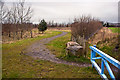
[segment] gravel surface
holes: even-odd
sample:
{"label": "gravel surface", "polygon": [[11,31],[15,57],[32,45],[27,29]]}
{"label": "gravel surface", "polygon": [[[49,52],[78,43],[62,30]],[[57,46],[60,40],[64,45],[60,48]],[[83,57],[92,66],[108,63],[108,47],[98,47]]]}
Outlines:
{"label": "gravel surface", "polygon": [[90,64],[82,63],[70,62],[62,60],[56,57],[56,56],[50,53],[52,52],[48,50],[45,45],[46,44],[51,41],[59,37],[63,36],[67,34],[67,32],[62,32],[62,34],[59,34],[59,35],[48,38],[46,38],[36,42],[27,48],[27,55],[31,56],[37,59],[47,60],[52,62],[65,64],[69,65],[73,65],[81,67],[87,67],[92,65]]}

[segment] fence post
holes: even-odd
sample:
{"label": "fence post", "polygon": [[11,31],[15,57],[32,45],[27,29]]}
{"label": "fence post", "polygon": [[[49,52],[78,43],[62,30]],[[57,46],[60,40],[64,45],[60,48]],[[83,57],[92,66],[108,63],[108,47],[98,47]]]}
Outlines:
{"label": "fence post", "polygon": [[101,74],[104,74],[104,59],[102,57],[101,64]]}
{"label": "fence post", "polygon": [[[93,58],[95,58],[96,54],[94,51]],[[93,46],[96,48],[96,45]],[[94,59],[94,61],[95,61],[95,60]]]}
{"label": "fence post", "polygon": [[[92,49],[91,51],[91,60],[96,61],[92,59],[93,58],[95,58],[96,54]],[[92,64],[92,69],[94,67]],[[96,45],[93,46],[96,47]]]}

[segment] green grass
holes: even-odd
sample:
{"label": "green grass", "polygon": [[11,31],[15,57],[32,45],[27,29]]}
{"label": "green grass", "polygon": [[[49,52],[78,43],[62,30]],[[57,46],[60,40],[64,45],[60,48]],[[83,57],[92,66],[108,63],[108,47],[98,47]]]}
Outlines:
{"label": "green grass", "polygon": [[[115,45],[111,46],[107,46],[105,45],[101,47],[100,46],[100,50],[112,57],[118,60],[120,60],[119,57],[120,59],[119,55],[120,57],[120,47],[118,51],[115,51],[114,47],[115,49]],[[98,46],[99,48],[99,45]]]}
{"label": "green grass", "polygon": [[39,36],[35,38],[31,38],[25,39],[20,40],[13,43],[6,44],[2,44],[2,47],[3,53],[9,52],[7,51],[11,50],[12,47],[13,49],[13,47],[17,49],[17,48],[20,49],[25,49],[25,47],[31,44],[36,41],[41,40],[41,39],[51,37],[56,35],[61,34],[61,32],[55,31],[47,31],[43,34],[40,34],[44,36]]}
{"label": "green grass", "polygon": [[[18,41],[14,43],[8,44],[3,44],[2,48],[3,52],[2,53],[2,77],[5,78],[100,78],[100,77],[96,71],[97,70],[92,69],[91,67],[81,68],[74,66],[66,65],[62,64],[58,64],[47,61],[40,60],[38,59],[34,59],[31,57],[26,55],[20,54],[22,50],[23,50],[28,46],[34,42],[41,39],[53,36],[62,33],[60,32],[52,31],[51,34],[48,32],[50,31],[46,32],[44,36],[40,36],[35,38],[26,39]],[[60,46],[59,47],[60,49]]]}
{"label": "green grass", "polygon": [[118,49],[119,50],[115,49],[116,45],[118,45],[118,43],[120,47],[119,41],[118,42],[118,37],[117,36],[112,38],[108,39],[103,40],[105,41],[100,41],[97,43],[97,47],[102,51],[114,58],[118,60],[120,60],[119,58],[120,54],[120,48]]}
{"label": "green grass", "polygon": [[72,61],[85,63],[88,62],[86,63],[90,63],[90,60],[81,56],[81,57],[72,56],[68,55],[66,57],[66,43],[71,40],[70,39],[71,34],[69,31],[68,34],[64,36],[58,38],[48,43],[47,46],[52,52],[52,53],[56,55],[56,57],[69,61]]}
{"label": "green grass", "polygon": [[[106,54],[107,54],[117,60],[120,60],[120,49],[119,47],[119,51],[115,52],[117,51],[114,51],[114,47],[116,47],[114,45],[110,46],[103,45],[105,46],[100,47],[100,43],[99,45],[96,46],[101,48],[98,48],[105,53]],[[110,76],[106,68],[104,72],[109,79],[110,77]],[[100,65],[101,64],[101,60],[100,59],[98,60],[95,61]],[[113,72],[115,76],[116,78],[118,73],[114,71]],[[95,56],[100,57],[98,54]],[[108,61],[109,65],[111,64],[109,63]]]}
{"label": "green grass", "polygon": [[111,31],[115,33],[120,33],[120,28],[116,27],[117,28],[110,27],[109,29],[113,30]]}

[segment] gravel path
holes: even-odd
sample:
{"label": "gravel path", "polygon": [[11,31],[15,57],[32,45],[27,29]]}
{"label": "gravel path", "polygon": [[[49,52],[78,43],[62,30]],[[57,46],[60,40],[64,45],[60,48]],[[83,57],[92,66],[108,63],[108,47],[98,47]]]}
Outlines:
{"label": "gravel path", "polygon": [[46,38],[36,42],[27,48],[27,55],[31,56],[38,59],[38,58],[43,60],[47,60],[52,62],[65,64],[69,65],[73,65],[81,67],[87,67],[92,65],[90,64],[79,63],[73,62],[69,62],[62,60],[58,58],[56,58],[56,56],[52,54],[51,53],[46,47],[45,44],[46,44],[52,40],[53,40],[59,37],[63,36],[67,34],[67,32],[62,32],[62,34],[59,34],[59,35],[48,38]]}

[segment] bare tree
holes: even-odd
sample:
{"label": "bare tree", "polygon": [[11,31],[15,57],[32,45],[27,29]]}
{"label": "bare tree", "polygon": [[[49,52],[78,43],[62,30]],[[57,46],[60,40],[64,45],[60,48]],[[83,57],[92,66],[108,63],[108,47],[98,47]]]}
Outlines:
{"label": "bare tree", "polygon": [[30,22],[31,16],[31,15],[33,11],[31,8],[31,6],[26,7],[25,4],[25,0],[20,0],[22,1],[19,0],[18,4],[17,2],[17,11],[19,23],[25,23]]}
{"label": "bare tree", "polygon": [[0,1],[0,15],[1,19],[0,17],[2,23],[4,23],[7,16],[8,15],[7,8],[5,5],[6,4],[2,1]]}
{"label": "bare tree", "polygon": [[[18,2],[15,2],[9,7],[8,8],[5,6],[3,1],[0,1],[0,9],[1,7],[0,11],[1,9],[0,13],[2,10],[1,16],[1,18],[2,16],[1,21],[3,21],[4,24],[7,24],[2,26],[8,26],[3,28],[3,32],[6,31],[5,33],[9,34],[8,35],[8,37],[12,38],[12,35],[10,34],[13,34],[13,38],[15,38],[16,35],[18,38],[24,38],[23,37],[23,36],[26,30],[27,32],[28,28],[30,32],[31,30],[31,38],[32,36],[32,27],[27,24],[28,23],[30,23],[30,18],[31,20],[33,10],[32,10],[31,6],[26,4],[25,0],[18,0]],[[20,37],[19,37],[19,33],[20,33]]]}
{"label": "bare tree", "polygon": [[[27,25],[23,23],[30,23],[30,18],[31,20],[33,10],[32,10],[31,6],[29,6],[27,5],[26,7],[25,0],[19,0],[19,2],[15,3],[13,3],[13,5],[10,11],[12,12],[10,12],[11,14],[11,18],[13,19],[11,19],[14,24],[21,24],[20,28],[21,26],[20,30],[21,36],[22,39],[24,37],[22,36],[26,26],[24,25]],[[26,28],[30,28],[32,27],[28,27]],[[32,36],[32,31],[31,34]]]}
{"label": "bare tree", "polygon": [[18,2],[14,2],[12,5],[12,7],[8,9],[5,7],[4,2],[0,1],[0,3],[1,11],[0,11],[2,15],[2,20],[3,22],[5,18],[7,19],[5,20],[6,22],[7,23],[20,24],[25,23],[29,23],[32,16],[32,14],[33,10],[32,10],[31,6],[29,6],[25,4],[25,0],[19,0]]}
{"label": "bare tree", "polygon": [[77,42],[81,45],[83,46],[84,56],[86,56],[88,47],[88,43],[87,40],[92,36],[101,28],[102,28],[102,25],[98,19],[93,18],[90,16],[81,16],[80,18],[76,18],[75,17],[74,22],[71,26],[71,34],[72,34],[71,38],[72,36],[71,40]]}

